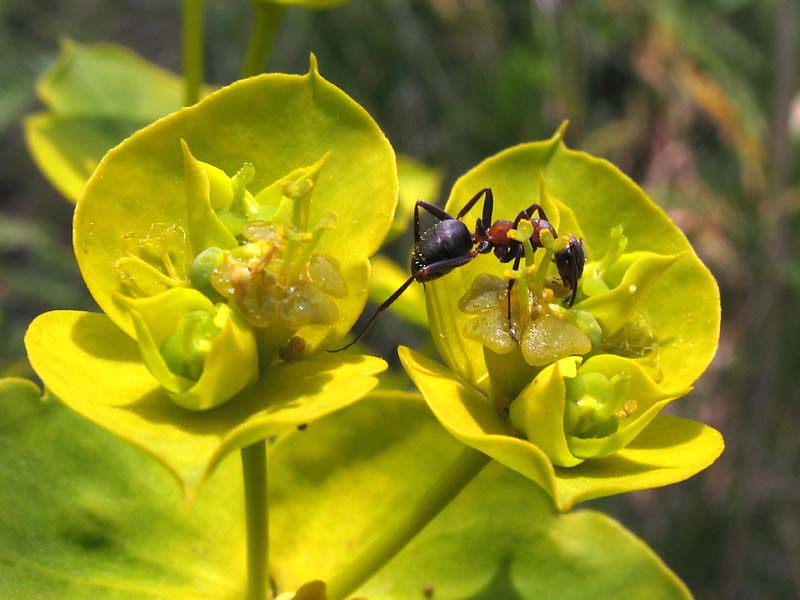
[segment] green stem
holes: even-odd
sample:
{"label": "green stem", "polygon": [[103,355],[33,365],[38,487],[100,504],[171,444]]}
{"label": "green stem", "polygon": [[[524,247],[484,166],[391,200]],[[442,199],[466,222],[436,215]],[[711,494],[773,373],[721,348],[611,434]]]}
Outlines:
{"label": "green stem", "polygon": [[268,526],[267,493],[267,470],[266,443],[262,440],[241,449],[241,456],[244,484],[246,513],[248,582],[246,600],[267,600],[269,587]]}
{"label": "green stem", "polygon": [[406,514],[384,525],[381,536],[363,548],[347,567],[339,571],[328,583],[328,600],[341,600],[348,597],[367,581],[414,538],[434,517],[442,511],[481,470],[490,461],[487,456],[469,447],[465,447],[439,480],[437,485],[427,489]]}
{"label": "green stem", "polygon": [[253,0],[253,20],[248,48],[246,53],[242,71],[242,78],[253,76],[261,73],[266,63],[285,10],[285,6],[261,0]]}
{"label": "green stem", "polygon": [[184,93],[184,102],[187,106],[195,103],[199,100],[201,87],[203,83],[203,56],[204,52],[203,41],[204,0],[183,0],[183,23],[182,27],[183,45]]}
{"label": "green stem", "polygon": [[551,249],[544,248],[544,254],[540,262],[538,263],[530,286],[533,292],[536,296],[541,298],[544,286],[547,270],[554,253]]}

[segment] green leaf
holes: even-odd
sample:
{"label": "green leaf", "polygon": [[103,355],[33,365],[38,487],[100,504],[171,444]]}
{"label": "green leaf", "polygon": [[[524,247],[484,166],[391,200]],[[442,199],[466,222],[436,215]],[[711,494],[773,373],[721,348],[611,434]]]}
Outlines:
{"label": "green leaf", "polygon": [[[213,166],[202,163],[194,157],[185,141],[181,139],[181,146],[183,154],[187,196],[190,200],[187,204],[187,217],[193,254],[196,255],[210,247],[229,249],[237,247],[238,243],[233,233],[227,228],[216,214],[212,205],[212,181],[222,183],[214,187],[219,188],[223,187],[227,179],[227,191],[232,197],[232,191],[229,180],[224,173],[214,173]],[[230,205],[230,199],[226,201],[226,205]],[[218,175],[212,179],[212,175]]]}
{"label": "green leaf", "polygon": [[89,176],[105,152],[138,129],[181,107],[183,102],[183,79],[154,65],[124,47],[112,44],[85,45],[67,39],[62,42],[61,56],[58,61],[39,81],[36,92],[49,111],[29,116],[24,123],[28,148],[39,168],[57,189],[70,200],[75,201]]}
{"label": "green leaf", "polygon": [[[376,600],[418,599],[430,588],[434,598],[642,598],[689,598],[686,588],[643,543],[610,518],[587,510],[564,516],[556,513],[544,494],[536,493],[525,479],[498,465],[489,465],[411,543],[354,594]],[[273,448],[270,492],[273,575],[280,589],[292,589],[312,577],[333,582],[396,522],[415,510],[422,495],[448,477],[450,466],[461,451],[459,445],[440,429],[416,395],[386,392],[312,424],[307,430],[290,434]]]}
{"label": "green leaf", "polygon": [[244,514],[238,460],[225,461],[204,492],[191,506],[184,502],[169,475],[148,456],[71,412],[53,398],[42,399],[36,386],[24,380],[0,380],[0,530],[0,597],[48,600],[240,600],[245,585]]}
{"label": "green leaf", "polygon": [[[44,600],[240,600],[245,586],[245,547],[240,466],[236,457],[223,462],[204,491],[191,506],[183,502],[167,473],[146,455],[69,411],[54,399],[41,400],[35,384],[21,380],[0,380],[0,597]],[[660,599],[688,598],[688,591],[646,545],[613,520],[592,511],[559,516],[519,478],[502,468],[486,469],[422,534],[358,592],[375,599],[414,600],[431,584],[437,597],[539,598],[614,597]],[[310,425],[307,430],[285,437],[271,452],[270,479],[272,568],[280,593],[297,589],[298,598],[320,598],[320,585],[311,573],[327,577],[344,568],[365,542],[380,534],[390,518],[407,509],[427,486],[435,484],[460,446],[440,429],[417,396],[393,393],[379,396]]]}
{"label": "green leaf", "polygon": [[31,324],[25,339],[30,362],[49,389],[74,410],[124,439],[144,449],[169,468],[179,482],[188,498],[194,497],[199,487],[226,454],[254,441],[278,434],[357,401],[378,384],[374,375],[387,368],[383,359],[354,355],[325,355],[291,363],[279,363],[262,371],[258,382],[222,406],[203,412],[188,411],[176,405],[143,364],[136,342],[121,332],[104,315],[67,311],[56,311],[41,315]]}
{"label": "green leaf", "polygon": [[634,258],[619,284],[612,290],[590,297],[577,304],[576,308],[591,313],[599,323],[607,336],[612,336],[634,319],[641,303],[650,294],[661,278],[665,271],[680,259],[681,255],[661,255],[653,253],[642,252],[629,255]]}
{"label": "green leaf", "polygon": [[[579,465],[567,468],[555,468],[543,450],[529,441],[521,438],[495,408],[484,393],[439,364],[407,348],[400,347],[401,361],[438,420],[451,434],[464,443],[485,453],[497,461],[534,481],[551,497],[559,510],[569,510],[576,502],[619,493],[662,486],[685,480],[713,463],[725,447],[721,436],[715,429],[698,423],[673,417],[659,416],[652,420],[627,447],[605,458],[587,460]],[[555,439],[544,448],[555,447],[559,440]]]}
{"label": "green leaf", "polygon": [[[309,350],[342,337],[357,319],[366,301],[370,267],[367,257],[377,251],[390,226],[397,197],[397,179],[394,153],[385,137],[365,110],[319,74],[313,57],[309,72],[302,76],[270,74],[239,81],[141,130],[107,154],[87,184],[76,209],[74,246],[78,262],[88,287],[100,307],[126,333],[133,334],[131,319],[112,298],[124,288],[114,264],[125,253],[127,241],[147,239],[156,223],[165,223],[179,231],[189,232],[181,143],[183,139],[199,161],[214,165],[230,175],[237,172],[244,163],[252,163],[255,174],[247,189],[256,193],[296,169],[311,165],[332,152],[316,180],[308,223],[318,223],[332,211],[339,215],[334,229],[322,235],[315,251],[336,258],[348,284],[349,296],[334,301],[340,315],[333,325],[303,327],[296,334],[305,339]],[[180,255],[182,271],[188,273],[193,255],[188,233],[171,253]]]}
{"label": "green leaf", "polygon": [[170,111],[181,104],[182,91],[177,84],[181,79],[165,70],[155,66],[124,47],[106,43],[87,45],[64,38],[59,59],[37,86],[37,92],[40,98],[47,106],[61,114],[118,116],[140,121],[150,119],[153,115]]}
{"label": "green leaf", "polygon": [[571,357],[559,361],[545,368],[519,395],[510,406],[509,419],[512,425],[546,454],[554,464],[569,467],[579,464],[583,460],[572,453],[564,429],[564,408],[566,391],[563,377],[575,377],[581,357]]}

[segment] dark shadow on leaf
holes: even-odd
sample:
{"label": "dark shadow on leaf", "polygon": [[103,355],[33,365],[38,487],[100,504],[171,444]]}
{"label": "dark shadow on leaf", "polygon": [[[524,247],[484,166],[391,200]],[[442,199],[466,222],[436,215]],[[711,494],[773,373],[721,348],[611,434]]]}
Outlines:
{"label": "dark shadow on leaf", "polygon": [[[498,569],[493,578],[485,588],[469,598],[469,600],[524,600],[524,596],[519,591],[515,589],[511,576],[511,560],[505,557],[498,565]],[[435,590],[433,596],[435,599]]]}
{"label": "dark shadow on leaf", "polygon": [[705,425],[688,419],[665,415],[659,415],[628,445],[629,448],[648,449],[668,448],[689,443],[703,435]]}
{"label": "dark shadow on leaf", "polygon": [[[152,423],[179,426],[182,431],[194,435],[214,435],[225,437],[233,429],[259,413],[265,413],[276,419],[281,419],[281,412],[295,409],[302,405],[302,399],[316,394],[333,381],[333,376],[324,370],[325,364],[315,371],[305,368],[302,373],[294,366],[299,363],[287,364],[287,368],[267,374],[275,377],[264,376],[253,386],[219,407],[204,411],[193,411],[182,408],[172,402],[163,390],[155,390],[123,408]],[[309,419],[307,415],[288,414],[285,419],[289,427]]]}
{"label": "dark shadow on leaf", "polygon": [[[703,435],[705,425],[690,420],[664,415],[660,415],[644,429],[640,435],[627,446],[631,449],[650,450],[668,449],[690,443]],[[659,468],[671,468],[670,462],[641,462],[616,454],[604,458],[588,460],[575,467],[567,468],[555,468],[559,479],[571,479],[588,476],[600,478],[638,475],[647,473]]]}
{"label": "dark shadow on leaf", "polygon": [[588,460],[575,467],[565,468],[556,467],[557,479],[566,480],[582,477],[602,478],[607,477],[614,479],[624,476],[630,476],[647,473],[653,471],[654,465],[631,460],[617,455],[613,455],[602,459],[594,459]]}
{"label": "dark shadow on leaf", "polygon": [[106,360],[124,362],[141,362],[141,354],[135,341],[122,332],[114,323],[103,314],[85,313],[76,320],[71,331],[71,338],[75,345],[92,356]]}
{"label": "dark shadow on leaf", "polygon": [[[275,449],[275,454],[287,469],[303,475],[304,485],[318,486],[330,478],[340,477],[342,472],[355,469],[361,464],[368,464],[378,461],[377,457],[403,446],[403,441],[412,435],[418,436],[421,427],[439,427],[422,401],[383,402],[367,398],[346,409],[346,417],[341,413],[324,418],[312,424],[304,431],[291,434],[294,441],[287,439],[284,448],[279,444]],[[424,447],[418,449],[418,460],[424,460],[427,452],[440,452],[440,448]],[[275,493],[282,494],[280,487]]]}

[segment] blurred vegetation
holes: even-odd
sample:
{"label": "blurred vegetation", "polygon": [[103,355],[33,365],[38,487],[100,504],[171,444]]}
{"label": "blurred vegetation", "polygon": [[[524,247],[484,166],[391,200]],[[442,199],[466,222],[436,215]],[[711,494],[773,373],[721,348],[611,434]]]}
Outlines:
{"label": "blurred vegetation", "polygon": [[[356,98],[379,121],[396,149],[441,170],[444,195],[455,177],[485,157],[511,144],[548,137],[565,117],[571,120],[567,143],[613,161],[652,195],[684,230],[719,281],[723,300],[723,332],[718,356],[694,393],[674,405],[679,413],[708,423],[724,432],[728,449],[716,466],[685,484],[596,502],[645,538],[700,598],[800,598],[800,390],[796,358],[800,353],[800,317],[792,309],[800,299],[800,263],[794,233],[800,201],[800,114],[798,33],[800,18],[797,0],[667,0],[530,0],[357,0],[330,11],[288,10],[268,66],[271,71],[305,72],[309,50],[317,53],[323,74]],[[177,72],[180,64],[180,3],[151,0],[1,0],[0,5],[0,299],[0,375],[29,374],[22,346],[23,332],[35,314],[54,308],[92,307],[70,253],[71,206],[39,175],[26,151],[19,119],[35,109],[33,82],[55,58],[62,34],[82,42],[111,41],[127,45],[153,62]],[[207,2],[207,75],[212,84],[236,79],[248,37],[249,2]],[[376,350],[389,356],[397,342],[424,344],[424,329],[403,327],[398,317],[386,316],[367,340],[392,340]],[[389,251],[405,262],[409,249],[410,233],[393,241]]]}

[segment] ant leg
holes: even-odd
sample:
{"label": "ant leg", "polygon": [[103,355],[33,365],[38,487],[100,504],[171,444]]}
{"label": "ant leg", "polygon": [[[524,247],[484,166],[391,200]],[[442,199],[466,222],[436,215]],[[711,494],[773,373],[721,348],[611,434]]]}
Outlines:
{"label": "ant leg", "polygon": [[[493,196],[491,188],[488,187],[481,190],[469,200],[457,215],[456,217],[459,221],[468,213],[482,196],[486,197],[483,208],[483,222],[487,227],[491,225],[491,221],[493,202]],[[487,202],[488,204],[488,214],[487,211]]]}
{"label": "ant leg", "polygon": [[515,226],[518,225],[520,220],[525,219],[531,219],[534,213],[538,213],[541,220],[549,221],[542,207],[537,203],[535,203],[529,207],[519,213],[517,217],[514,222]]}
{"label": "ant leg", "polygon": [[486,193],[483,208],[482,217],[486,227],[491,227],[492,223],[493,203],[493,194],[491,188],[486,188]]}
{"label": "ant leg", "polygon": [[344,346],[339,348],[326,351],[333,353],[343,351],[347,349],[359,341],[373,323],[380,313],[387,309],[394,301],[398,299],[401,295],[416,278],[412,276],[407,280],[385,301],[379,306],[366,324],[356,336],[354,339]]}
{"label": "ant leg", "polygon": [[458,257],[446,259],[429,264],[415,272],[412,278],[423,282],[433,276],[441,276],[458,267],[465,265],[477,256],[478,252],[474,250],[469,253]]}
{"label": "ant leg", "polygon": [[477,252],[473,251],[463,256],[439,261],[426,266],[418,270],[407,280],[388,298],[378,307],[367,323],[351,342],[342,347],[327,351],[332,353],[346,350],[359,341],[380,314],[402,295],[412,282],[417,281],[424,281],[419,278],[429,278],[430,276],[443,275],[452,270],[469,262],[477,256]]}
{"label": "ant leg", "polygon": [[442,209],[435,205],[419,199],[415,204],[414,213],[414,237],[415,243],[420,241],[420,233],[419,210],[420,207],[424,208],[428,213],[442,221],[454,218],[451,215]]}
{"label": "ant leg", "polygon": [[528,208],[526,212],[531,216],[533,216],[534,212],[538,212],[540,220],[541,219],[546,221],[550,221],[545,213],[543,208],[537,203],[532,205]]}

